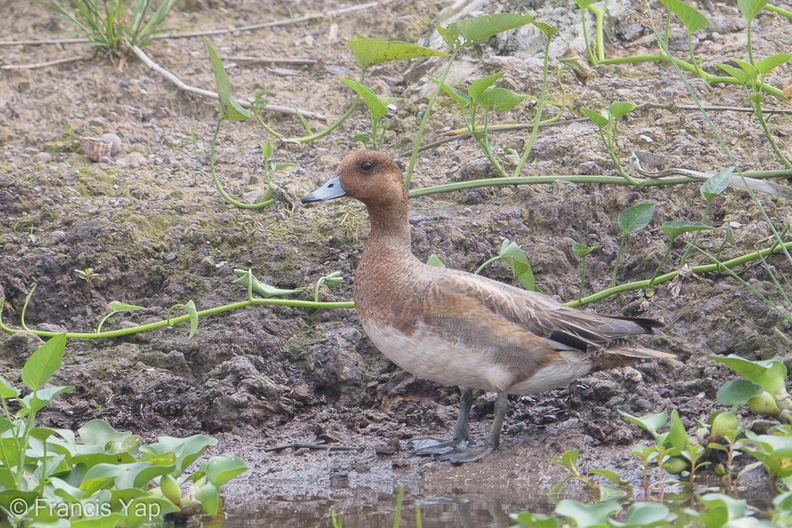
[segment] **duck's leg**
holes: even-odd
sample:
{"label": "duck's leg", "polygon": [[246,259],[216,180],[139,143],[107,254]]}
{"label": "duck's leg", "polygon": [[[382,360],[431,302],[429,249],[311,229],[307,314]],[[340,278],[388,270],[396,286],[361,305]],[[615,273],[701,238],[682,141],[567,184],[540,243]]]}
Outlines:
{"label": "duck's leg", "polygon": [[478,461],[483,459],[499,445],[500,434],[508,407],[508,394],[504,393],[499,393],[495,402],[493,423],[489,433],[483,445],[469,447],[462,449],[458,449],[442,456],[440,460],[448,460],[456,464]]}
{"label": "duck's leg", "polygon": [[410,444],[416,455],[443,455],[466,445],[469,440],[469,419],[470,413],[474,399],[473,394],[473,389],[460,387],[461,394],[459,412],[457,422],[454,429],[454,435],[452,439],[444,441],[436,438],[427,437],[423,438],[417,438],[410,441]]}

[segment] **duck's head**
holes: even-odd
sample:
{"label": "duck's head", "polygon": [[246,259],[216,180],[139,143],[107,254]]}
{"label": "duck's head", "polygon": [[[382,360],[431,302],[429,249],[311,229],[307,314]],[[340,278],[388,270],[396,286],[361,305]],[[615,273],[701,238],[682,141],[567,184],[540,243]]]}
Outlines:
{"label": "duck's head", "polygon": [[327,181],[323,186],[302,198],[302,203],[307,203],[332,199],[347,196],[357,199],[368,205],[377,205],[385,202],[402,201],[406,202],[407,194],[401,170],[395,161],[385,154],[375,151],[359,151],[348,154],[338,165],[335,172],[336,176]]}

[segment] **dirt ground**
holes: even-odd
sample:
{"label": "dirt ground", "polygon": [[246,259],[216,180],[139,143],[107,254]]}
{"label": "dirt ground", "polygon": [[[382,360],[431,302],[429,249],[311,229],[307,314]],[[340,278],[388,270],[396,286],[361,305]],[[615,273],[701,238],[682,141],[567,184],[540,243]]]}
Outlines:
{"label": "dirt ground", "polygon": [[[222,439],[218,449],[246,458],[253,469],[225,490],[230,510],[288,523],[300,500],[315,510],[307,525],[323,524],[330,508],[371,512],[392,506],[394,488],[408,484],[408,504],[478,501],[492,526],[504,525],[497,512],[547,506],[546,492],[564,473],[547,463],[567,449],[579,448],[586,467],[612,467],[636,479],[640,469],[627,448],[644,436],[617,411],[640,415],[677,408],[688,427],[718,408],[714,392],[732,376],[705,356],[736,353],[752,359],[790,356],[790,324],[727,274],[706,274],[607,298],[592,309],[662,319],[669,326],[647,345],[677,354],[677,359],[594,374],[560,390],[513,398],[500,450],[481,463],[459,467],[410,455],[405,442],[416,436],[445,434],[454,425],[458,391],[411,377],[382,357],[363,334],[353,311],[260,306],[201,319],[197,335],[188,341],[186,324],[115,339],[71,341],[55,382],[77,387],[43,415],[44,424],[75,429],[94,417],[145,436],[210,434]],[[193,300],[200,310],[243,300],[247,291],[232,282],[234,268],[251,269],[263,281],[282,288],[306,287],[330,271],[341,271],[346,282],[323,295],[323,300],[349,300],[352,275],[368,225],[358,203],[336,202],[303,208],[298,199],[325,181],[345,154],[362,146],[350,138],[368,129],[368,118],[361,109],[332,134],[309,144],[277,143],[276,159],[295,165],[275,174],[276,205],[258,210],[237,209],[222,199],[212,183],[207,154],[218,108],[214,100],[184,92],[136,59],[123,65],[80,44],[0,46],[1,66],[30,64],[79,55],[86,59],[38,69],[0,69],[0,296],[5,297],[4,322],[17,328],[26,294],[37,284],[26,318],[33,329],[91,333],[113,300],[145,306],[148,310],[109,319],[107,329],[163,320],[172,305]],[[525,249],[540,289],[565,301],[577,298],[581,260],[572,253],[573,242],[602,244],[587,260],[587,291],[608,287],[620,236],[616,219],[623,208],[648,200],[659,203],[653,224],[628,239],[618,282],[650,278],[667,246],[659,225],[666,220],[700,221],[706,207],[697,185],[640,188],[561,183],[480,189],[413,199],[413,250],[423,260],[436,253],[451,267],[472,271],[496,253],[505,237]],[[270,103],[321,114],[330,123],[343,113],[353,96],[338,77],[358,78],[360,71],[345,40],[357,35],[424,43],[443,49],[432,23],[449,20],[448,2],[395,0],[345,14],[211,37],[240,99],[266,89]],[[579,120],[582,108],[600,109],[614,101],[692,104],[683,84],[666,64],[651,63],[598,67],[583,86],[566,70],[550,81],[551,99],[568,101],[559,125],[542,129],[524,175],[616,173],[593,125]],[[640,149],[667,156],[671,165],[715,173],[729,164],[699,112],[648,108],[629,115],[620,128],[619,145],[626,154]],[[442,62],[397,62],[371,68],[366,81],[378,94],[399,97],[383,149],[397,157],[410,149],[430,88],[424,74],[438,75]],[[541,41],[519,32],[464,52],[451,71],[451,84],[505,70],[502,86],[537,96],[541,80]],[[174,32],[220,29],[326,12],[347,3],[185,0],[166,22]],[[259,145],[271,137],[253,122],[224,124],[218,144],[217,169],[230,194],[253,203],[266,190]],[[419,158],[412,188],[492,176],[473,140],[461,139],[426,149]],[[708,2],[697,5],[713,22],[693,39],[706,71],[733,57],[745,58],[745,24],[734,3]],[[773,239],[756,206],[745,192],[728,190],[713,203],[712,225],[731,224],[736,242],[723,249],[724,259],[771,245]],[[781,168],[754,117],[743,111],[712,111],[711,118],[743,171]],[[158,39],[145,53],[191,86],[214,90],[212,70],[201,38]],[[0,41],[60,38],[66,26],[40,5],[24,0],[0,1]],[[633,17],[616,12],[608,21],[608,56],[655,53],[652,34]],[[579,46],[579,13],[570,2],[526,2],[525,6],[563,30],[553,47],[553,71],[568,45]],[[788,50],[792,29],[786,20],[766,12],[756,20],[754,46],[759,57]],[[0,333],[0,375],[15,381],[26,356],[40,343],[32,335]],[[114,160],[92,163],[80,151],[78,137],[115,133],[123,138],[123,151]],[[743,90],[689,79],[705,105],[746,107]],[[440,99],[424,143],[437,141],[439,131],[464,125],[446,98]],[[735,270],[758,291],[783,304],[764,267],[754,263]],[[762,194],[760,203],[779,230],[789,222],[790,202]],[[265,113],[266,122],[289,138],[303,135],[302,124],[292,115]],[[488,428],[494,399],[487,394],[473,408],[473,431],[481,436]],[[769,125],[788,156],[792,123],[789,115],[773,115]],[[471,15],[520,10],[516,2],[467,2]],[[493,134],[495,144],[521,151],[529,131]],[[526,103],[498,118],[500,122],[529,122],[534,106]],[[314,65],[246,61],[242,57],[315,59]],[[701,235],[700,245],[716,251],[725,235],[721,230]],[[687,55],[684,31],[675,27],[670,44],[675,54]],[[792,75],[792,66],[786,64],[767,79],[777,87]],[[286,447],[299,443],[360,448],[352,451]],[[505,264],[486,268],[489,277],[511,281]],[[767,259],[781,275],[792,271],[781,256]],[[86,282],[74,271],[93,267],[97,276]],[[682,246],[671,254],[667,270],[678,264]],[[785,107],[783,99],[768,99],[766,106]],[[694,253],[691,264],[709,263]]]}

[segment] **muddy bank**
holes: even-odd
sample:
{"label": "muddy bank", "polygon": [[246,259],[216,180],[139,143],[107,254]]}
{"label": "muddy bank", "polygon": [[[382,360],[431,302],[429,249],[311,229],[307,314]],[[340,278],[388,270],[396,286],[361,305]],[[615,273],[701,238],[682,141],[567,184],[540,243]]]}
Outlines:
{"label": "muddy bank", "polygon": [[[651,292],[630,292],[598,302],[594,310],[663,319],[668,329],[645,344],[677,354],[678,359],[600,373],[542,395],[514,398],[506,422],[502,448],[481,464],[461,468],[410,457],[404,446],[412,436],[442,435],[453,426],[458,398],[457,390],[412,378],[383,358],[366,339],[352,310],[317,311],[286,307],[256,307],[206,318],[191,341],[185,325],[114,339],[72,341],[54,382],[78,387],[43,414],[43,425],[74,428],[95,417],[143,435],[207,433],[220,436],[225,449],[250,461],[254,470],[226,493],[232,507],[274,497],[312,497],[347,504],[363,501],[355,490],[370,489],[373,503],[404,481],[426,497],[479,492],[513,510],[528,505],[515,497],[540,497],[563,473],[546,462],[575,447],[590,464],[637,475],[637,464],[625,455],[641,434],[618,415],[619,410],[639,415],[676,407],[689,427],[715,409],[715,390],[731,376],[704,356],[737,353],[752,359],[790,355],[789,323],[725,274],[682,277]],[[360,110],[334,134],[308,145],[278,144],[277,158],[295,165],[275,175],[278,199],[273,207],[255,211],[235,209],[218,196],[208,170],[208,148],[216,112],[215,103],[182,92],[141,64],[130,60],[120,72],[109,58],[100,56],[54,67],[0,72],[0,295],[5,296],[4,322],[17,327],[26,294],[37,284],[26,318],[32,329],[92,332],[113,300],[144,306],[147,310],[111,318],[106,329],[163,320],[172,305],[193,300],[200,310],[245,299],[246,290],[232,283],[234,268],[251,268],[262,281],[283,288],[307,287],[327,273],[341,270],[346,282],[321,296],[327,301],[351,298],[351,278],[368,226],[360,204],[347,202],[308,208],[295,205],[300,197],[326,179],[346,153],[361,146],[349,138],[368,129],[368,117]],[[651,200],[659,205],[651,227],[628,238],[618,281],[648,279],[659,264],[667,243],[659,227],[664,220],[701,220],[706,206],[696,186],[642,189],[558,182],[551,185],[480,189],[413,199],[413,250],[420,259],[436,253],[448,266],[472,271],[497,252],[503,239],[515,240],[527,253],[540,289],[565,301],[578,297],[580,262],[571,245],[598,242],[604,248],[587,256],[587,291],[608,287],[619,243],[618,213],[628,206]],[[222,56],[274,56],[318,59],[317,65],[284,67],[226,60],[237,94],[271,90],[270,102],[337,117],[352,99],[339,77],[357,78],[359,71],[345,41],[356,34],[412,41],[428,35],[442,3],[393,1],[348,15],[211,38]],[[563,125],[542,129],[525,175],[614,173],[594,126],[576,120],[582,107],[599,109],[615,100],[689,103],[685,88],[665,65],[648,64],[599,68],[584,87],[567,72],[550,83],[553,98],[567,97]],[[663,153],[677,166],[713,172],[727,165],[700,114],[652,109],[631,114],[620,128],[620,148]],[[367,81],[380,94],[403,98],[386,134],[385,149],[394,155],[409,149],[426,99],[427,82],[406,63],[372,67]],[[518,36],[477,47],[453,68],[458,81],[503,70],[506,87],[537,95],[542,62]],[[267,135],[248,123],[225,125],[218,146],[218,170],[231,193],[252,202],[267,189],[258,146]],[[461,140],[434,147],[420,155],[413,187],[492,176],[472,140]],[[286,2],[262,9],[258,3],[191,2],[173,14],[169,27],[193,30],[289,17]],[[716,201],[710,223],[732,223],[735,242],[723,248],[723,259],[771,244],[771,235],[752,200],[740,191],[727,191]],[[711,117],[744,170],[777,168],[770,148],[748,112],[720,112]],[[212,72],[200,38],[159,41],[149,55],[190,84],[212,89]],[[744,49],[744,31],[735,7],[716,4],[712,24],[697,44],[710,65]],[[1,40],[51,36],[65,27],[36,4],[12,2],[0,7],[6,26]],[[14,381],[37,339],[0,333],[0,375]],[[79,152],[77,136],[98,136],[107,131],[122,135],[125,150],[112,162],[92,163]],[[789,26],[762,14],[754,46],[763,57],[790,41]],[[653,49],[645,29],[636,34],[616,29],[610,35],[609,52],[621,56]],[[738,87],[710,87],[690,81],[706,103],[743,106],[745,98]],[[44,62],[56,52],[53,47],[5,46],[3,64]],[[426,142],[446,128],[463,126],[447,100],[440,99]],[[753,263],[737,270],[759,292],[778,299],[766,269]],[[483,396],[473,408],[473,433],[482,437],[491,417],[493,397]],[[761,196],[761,203],[776,226],[787,225],[790,207],[785,200]],[[293,117],[267,113],[268,122],[287,135],[300,135],[302,125]],[[296,443],[362,447],[362,451],[265,450]],[[529,132],[514,131],[493,136],[500,147],[521,149]],[[789,116],[776,116],[771,125],[783,145],[792,133]],[[503,122],[526,122],[534,115],[527,104],[502,117]],[[722,246],[721,231],[702,234],[699,243],[711,251]],[[486,276],[510,282],[512,273],[502,264],[485,269]],[[339,6],[306,2],[298,7],[308,13]],[[791,271],[781,256],[767,259],[781,274]],[[88,52],[70,44],[56,50],[64,55]],[[97,276],[88,282],[73,271],[92,268]],[[539,12],[564,18],[549,2]],[[679,262],[681,246],[668,262]],[[788,64],[777,75],[790,75]]]}

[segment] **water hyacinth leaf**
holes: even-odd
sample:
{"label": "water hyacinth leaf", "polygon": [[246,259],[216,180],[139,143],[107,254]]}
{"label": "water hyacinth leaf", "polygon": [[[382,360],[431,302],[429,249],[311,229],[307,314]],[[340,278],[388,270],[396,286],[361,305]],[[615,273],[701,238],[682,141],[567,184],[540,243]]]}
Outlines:
{"label": "water hyacinth leaf", "polygon": [[729,180],[734,170],[733,165],[721,171],[704,182],[700,190],[701,194],[708,202],[721,193],[728,187]]}
{"label": "water hyacinth leaf", "polygon": [[216,487],[212,483],[207,483],[202,486],[194,490],[194,498],[199,501],[201,505],[201,509],[204,514],[215,515],[219,512],[220,500],[219,493]]}
{"label": "water hyacinth leaf", "polygon": [[760,385],[744,379],[736,379],[726,383],[718,389],[716,396],[717,401],[723,405],[737,407],[744,405],[752,398],[764,392],[764,388]]}
{"label": "water hyacinth leaf", "polygon": [[71,528],[113,528],[119,525],[124,519],[121,513],[115,512],[107,513],[103,512],[102,516],[88,517],[80,519],[70,520],[70,524]]}
{"label": "water hyacinth leaf", "polygon": [[286,296],[301,293],[306,288],[300,288],[287,290],[274,287],[261,282],[248,270],[235,269],[234,272],[239,278],[233,281],[234,284],[239,284],[246,288],[250,288],[255,293],[264,298]]}
{"label": "water hyacinth leaf", "polygon": [[638,105],[628,102],[615,102],[607,107],[608,112],[613,119],[619,119],[628,113],[636,109]]}
{"label": "water hyacinth leaf", "polygon": [[486,90],[497,80],[503,76],[506,72],[498,72],[477,80],[470,84],[467,91],[469,95],[472,99],[477,100],[485,90]]}
{"label": "water hyacinth leaf", "polygon": [[201,469],[205,472],[207,480],[219,489],[227,482],[248,470],[249,466],[241,459],[237,457],[229,455],[220,455],[212,458],[202,465]]}
{"label": "water hyacinth leaf", "polygon": [[599,526],[607,526],[609,516],[621,510],[621,508],[617,502],[613,501],[603,502],[591,505],[568,499],[561,500],[556,508],[556,514],[564,516],[574,520],[576,524],[579,528],[585,528]]}
{"label": "water hyacinth leaf", "polygon": [[37,390],[49,381],[54,372],[60,367],[65,350],[66,340],[66,333],[61,333],[51,338],[29,356],[23,368],[21,375],[21,379],[26,386],[33,390]]}
{"label": "water hyacinth leaf", "polygon": [[769,360],[759,361],[754,362],[743,358],[737,355],[732,354],[726,357],[714,356],[707,356],[708,358],[721,363],[727,366],[733,370],[744,379],[761,385],[766,391],[776,396],[780,396],[785,390],[785,380],[787,373],[787,369],[781,358],[777,356]]}
{"label": "water hyacinth leaf", "polygon": [[760,75],[765,75],[774,69],[792,59],[792,54],[788,53],[780,53],[765,58],[753,64]]}
{"label": "water hyacinth leaf", "polygon": [[152,457],[172,453],[176,455],[176,467],[179,473],[183,471],[193,463],[208,448],[217,444],[217,440],[209,436],[197,434],[186,438],[180,438],[168,436],[161,436],[156,443],[146,446],[140,447],[140,452]]}
{"label": "water hyacinth leaf", "polygon": [[381,39],[364,37],[357,34],[353,39],[347,41],[360,67],[365,69],[372,65],[398,60],[405,60],[438,56],[449,56],[448,53],[407,42],[399,41],[386,41]]}
{"label": "water hyacinth leaf", "polygon": [[93,419],[84,424],[78,431],[79,436],[82,443],[88,445],[96,445],[100,446],[104,449],[111,443],[116,443],[121,444],[133,435],[131,432],[117,432],[111,425],[104,421],[99,419]]}
{"label": "water hyacinth leaf", "polygon": [[624,234],[632,234],[646,227],[652,220],[657,203],[649,202],[651,203],[643,203],[629,207],[622,211],[618,218],[618,223]]}
{"label": "water hyacinth leaf", "polygon": [[477,98],[478,103],[483,107],[492,109],[497,112],[504,112],[511,109],[523,101],[527,97],[504,88],[493,88],[485,91]]}
{"label": "water hyacinth leaf", "polygon": [[676,519],[677,515],[671,512],[668,507],[663,504],[652,502],[636,502],[628,508],[625,519],[625,525],[630,526],[650,527],[660,524],[664,525]]}
{"label": "water hyacinth leaf", "polygon": [[519,526],[524,526],[534,528],[558,528],[558,520],[554,517],[549,516],[542,514],[527,512],[522,512],[517,514],[512,514],[511,518],[519,523]]}
{"label": "water hyacinth leaf", "polygon": [[439,85],[443,91],[451,97],[459,108],[463,108],[467,107],[470,103],[471,99],[468,95],[453,87],[445,83],[440,82],[439,80],[429,76],[428,78],[432,81]]}
{"label": "water hyacinth leaf", "polygon": [[664,5],[679,18],[685,27],[687,32],[692,34],[706,27],[709,23],[709,19],[691,6],[679,0],[660,0]]}
{"label": "water hyacinth leaf", "polygon": [[769,2],[769,0],[737,0],[738,8],[745,18],[749,21],[755,18],[758,14]]}
{"label": "water hyacinth leaf", "polygon": [[603,129],[607,127],[610,121],[607,117],[595,111],[585,108],[581,109],[598,128]]}
{"label": "water hyacinth leaf", "polygon": [[668,221],[670,222],[665,222],[661,225],[661,229],[672,241],[682,234],[689,232],[694,232],[714,229],[713,227],[702,223],[685,221]]}
{"label": "water hyacinth leaf", "polygon": [[427,260],[427,265],[428,265],[441,268],[446,268],[446,266],[442,260],[435,254],[431,254]]}
{"label": "water hyacinth leaf", "polygon": [[226,71],[221,60],[207,38],[203,37],[207,48],[214,73],[217,91],[220,104],[221,115],[223,119],[235,121],[244,121],[250,118],[250,112],[246,109],[242,107],[233,95]]}
{"label": "water hyacinth leaf", "polygon": [[[161,524],[162,516],[171,513],[176,513],[181,510],[168,500],[147,495],[133,499],[122,511],[124,515],[123,523],[130,528],[136,528],[154,523]],[[152,518],[153,514],[157,515]]]}
{"label": "water hyacinth leaf", "polygon": [[454,52],[467,45],[476,44],[485,42],[498,33],[523,26],[530,23],[534,20],[534,16],[505,13],[501,13],[464,19],[450,24],[445,28],[439,25],[434,26],[447,44]]}

